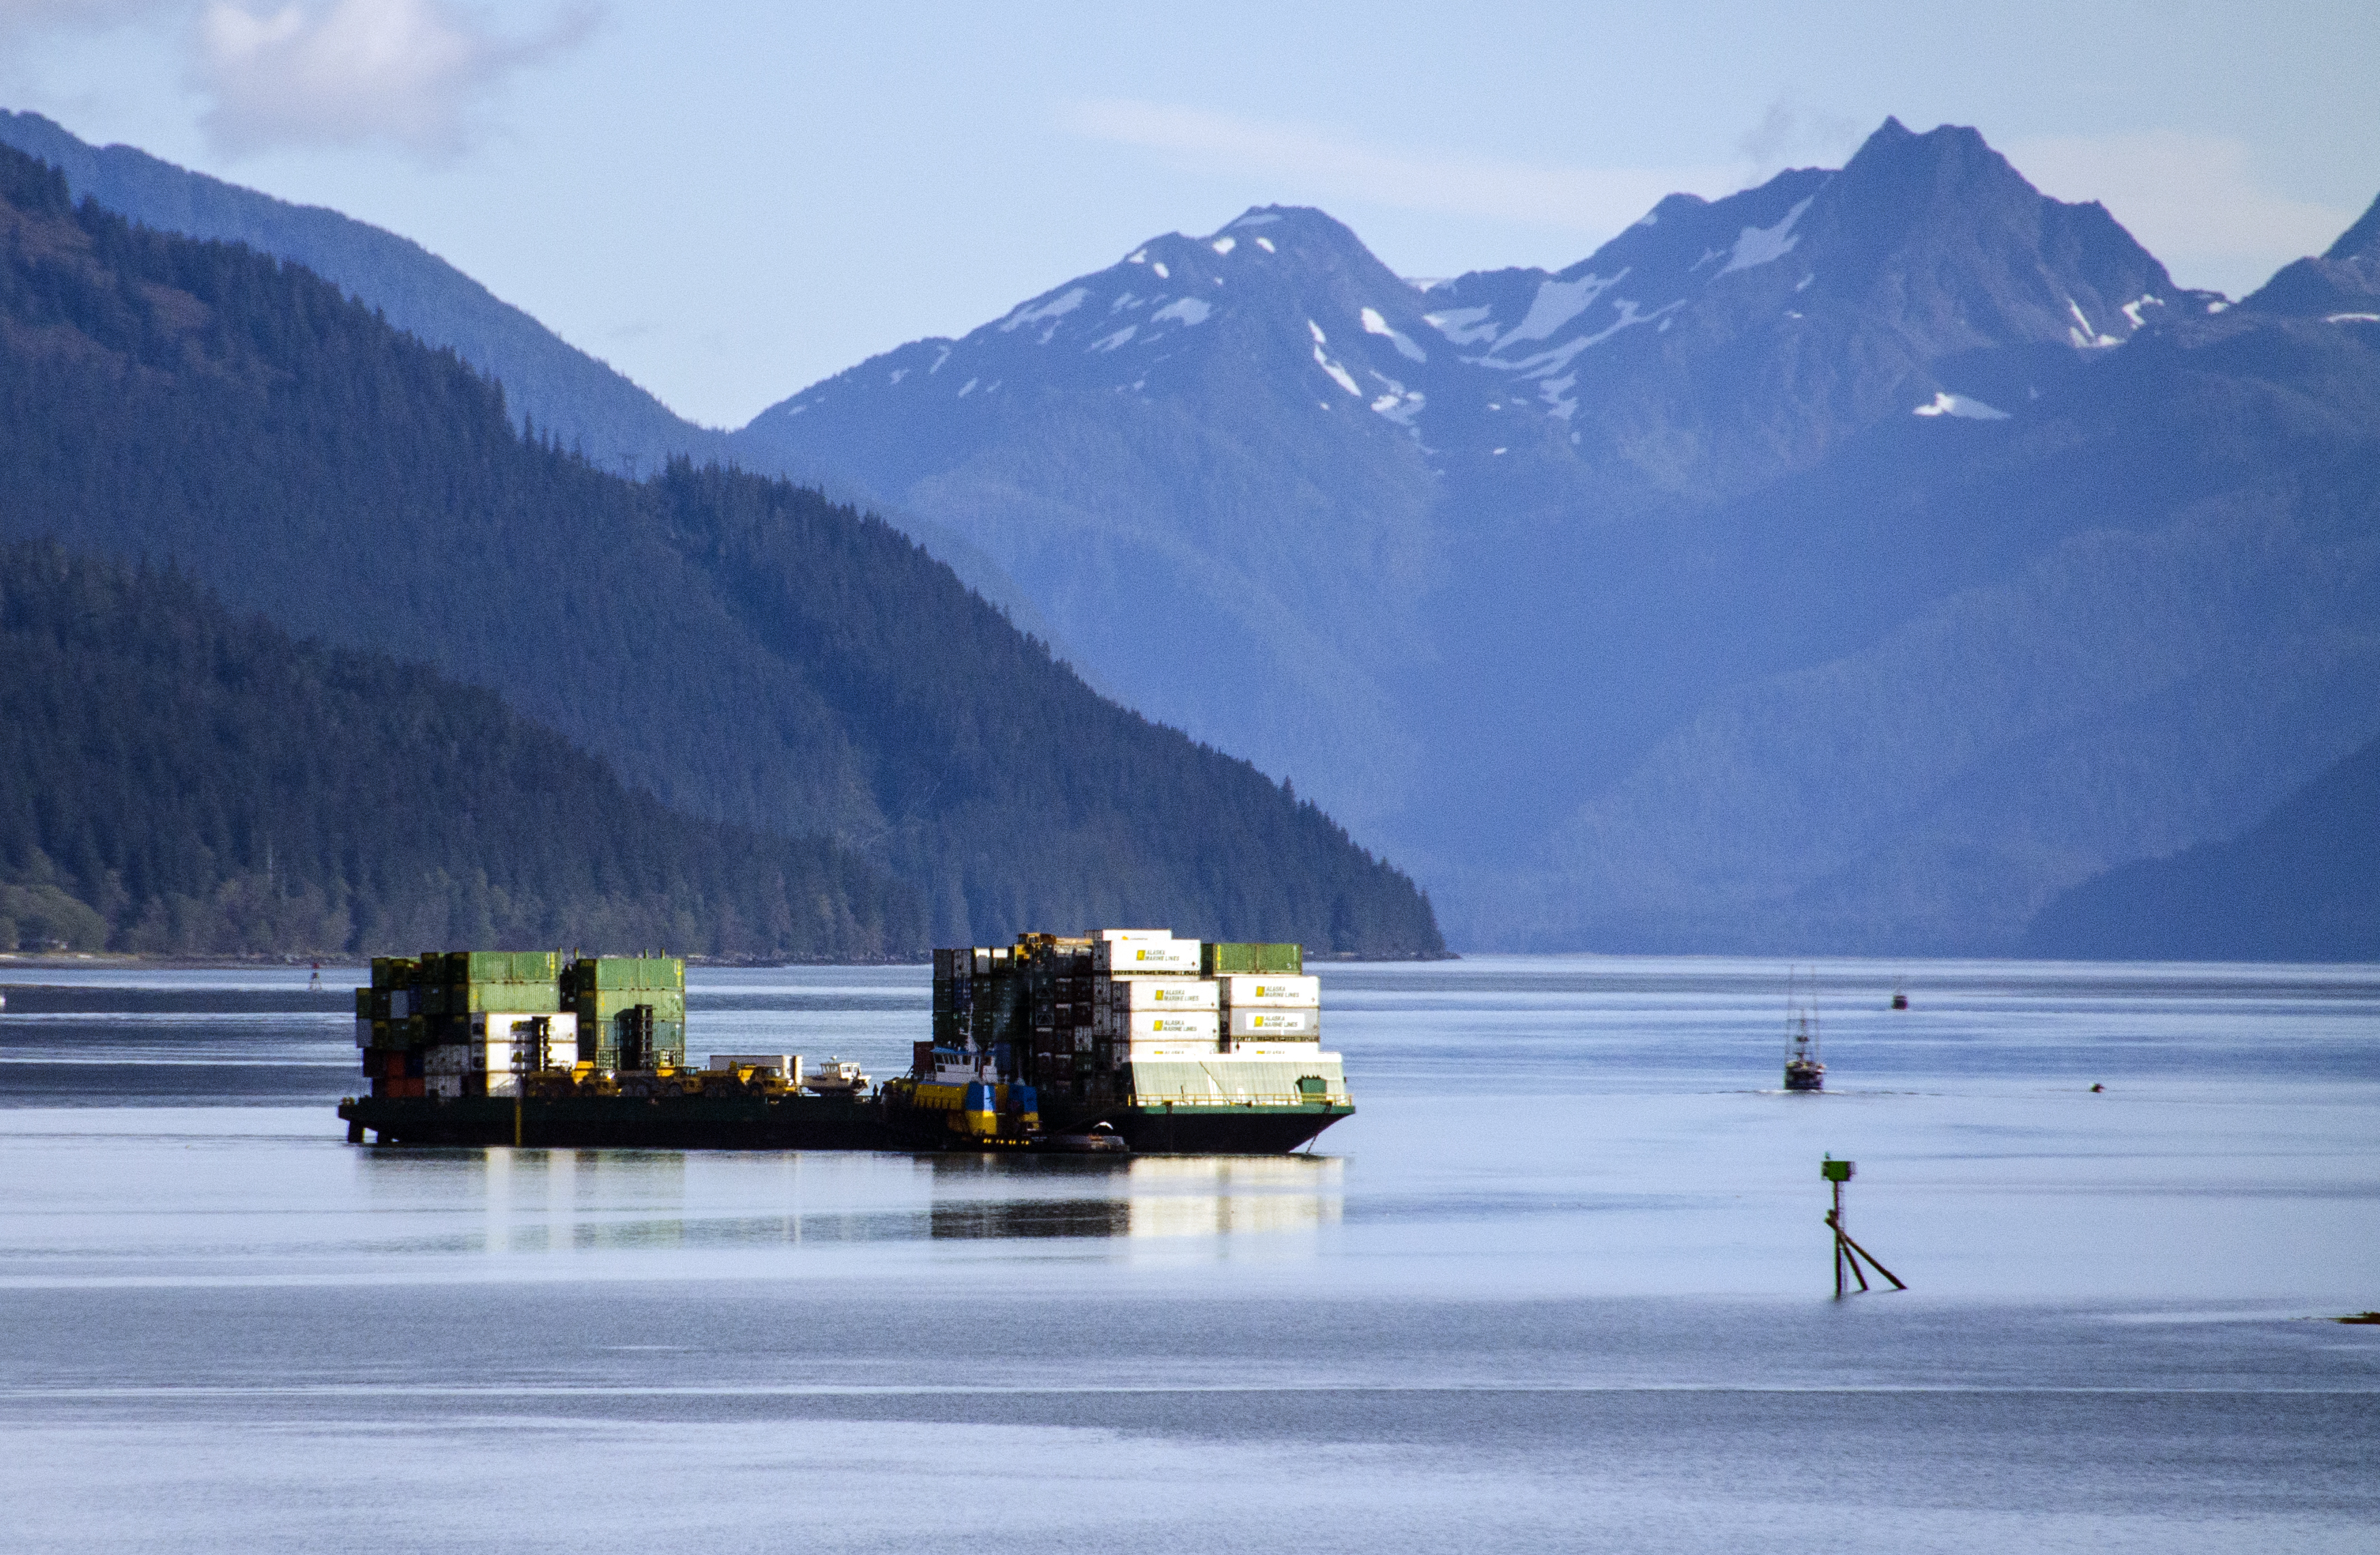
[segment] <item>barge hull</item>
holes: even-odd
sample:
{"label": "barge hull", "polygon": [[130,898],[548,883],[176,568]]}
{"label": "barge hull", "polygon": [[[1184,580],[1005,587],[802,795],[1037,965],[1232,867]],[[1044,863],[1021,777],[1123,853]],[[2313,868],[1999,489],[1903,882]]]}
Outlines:
{"label": "barge hull", "polygon": [[[940,1113],[889,1114],[872,1099],[814,1096],[759,1098],[580,1096],[513,1099],[366,1098],[345,1100],[337,1111],[355,1138],[367,1130],[382,1144],[573,1148],[594,1148],[927,1151],[972,1150],[986,1147],[950,1131]],[[1354,1110],[1344,1103],[1268,1108],[1177,1106],[1171,1110],[1125,1108],[1105,1117],[1135,1154],[1281,1154],[1295,1149]]]}
{"label": "barge hull", "polygon": [[370,1130],[382,1144],[587,1148],[895,1150],[903,1148],[874,1105],[842,1097],[725,1098],[692,1097],[660,1099],[606,1096],[511,1099],[363,1098],[342,1102],[337,1114],[355,1130]]}

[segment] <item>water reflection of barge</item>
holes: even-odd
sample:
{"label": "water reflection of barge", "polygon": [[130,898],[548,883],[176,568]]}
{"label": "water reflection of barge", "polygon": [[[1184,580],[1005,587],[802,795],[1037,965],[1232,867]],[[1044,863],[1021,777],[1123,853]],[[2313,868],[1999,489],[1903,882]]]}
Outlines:
{"label": "water reflection of barge", "polygon": [[722,1054],[698,1071],[685,1058],[683,963],[670,958],[561,959],[556,953],[461,953],[374,963],[374,987],[358,990],[358,1037],[373,1094],[339,1104],[351,1142],[577,1148],[1054,1151],[1124,1144],[1134,1152],[1278,1154],[1297,1148],[1354,1111],[1339,1054],[1321,1049],[1318,980],[1304,974],[1299,946],[1177,941],[1166,930],[1107,930],[1088,937],[1021,936],[1015,945],[936,952],[932,1040],[917,1042],[910,1072],[872,1090],[852,1064],[808,1072],[797,1055]]}

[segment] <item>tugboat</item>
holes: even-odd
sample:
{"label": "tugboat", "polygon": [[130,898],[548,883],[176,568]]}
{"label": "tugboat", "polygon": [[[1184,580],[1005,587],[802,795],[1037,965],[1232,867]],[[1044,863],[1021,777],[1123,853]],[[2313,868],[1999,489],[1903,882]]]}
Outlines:
{"label": "tugboat", "polygon": [[1784,1065],[1784,1088],[1790,1092],[1817,1092],[1823,1090],[1825,1065],[1819,1057],[1819,1032],[1813,1004],[1796,1002],[1789,971],[1788,1049]]}

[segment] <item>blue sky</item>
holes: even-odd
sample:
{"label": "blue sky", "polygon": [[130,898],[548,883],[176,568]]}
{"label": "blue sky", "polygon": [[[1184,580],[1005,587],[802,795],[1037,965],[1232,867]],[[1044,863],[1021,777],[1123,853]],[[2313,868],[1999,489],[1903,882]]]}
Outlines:
{"label": "blue sky", "polygon": [[117,140],[285,198],[331,206],[415,237],[699,421],[733,425],[828,372],[920,334],[959,333],[1165,230],[1209,231],[1255,202],[1315,203],[1342,217],[1402,274],[1575,261],[1670,189],[1720,195],[1787,164],[1836,164],[1889,113],[1914,128],[1973,123],[2049,193],[2104,201],[2188,284],[2241,293],[2289,257],[2324,247],[2380,189],[2380,8],[2364,0],[2247,4],[888,4],[834,6],[431,0],[0,0],[0,105],[46,113],[89,140]]}

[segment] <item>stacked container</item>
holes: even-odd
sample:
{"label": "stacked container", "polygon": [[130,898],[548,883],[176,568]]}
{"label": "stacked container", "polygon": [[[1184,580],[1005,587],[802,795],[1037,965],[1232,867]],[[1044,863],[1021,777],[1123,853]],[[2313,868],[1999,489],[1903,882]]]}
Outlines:
{"label": "stacked container", "polygon": [[585,957],[573,962],[562,976],[563,1001],[575,1017],[578,1057],[601,1071],[628,1072],[685,1067],[685,963],[681,957]]}
{"label": "stacked container", "polygon": [[1262,974],[1230,974],[1214,979],[1220,993],[1225,1046],[1231,1051],[1267,1050],[1278,1043],[1318,1044],[1320,1038],[1319,978],[1301,975]]}
{"label": "stacked container", "polygon": [[517,1095],[522,1075],[589,1064],[609,1068],[684,1065],[684,963],[675,957],[579,958],[564,966],[559,952],[475,952],[374,958],[371,986],[357,990],[357,1039],[375,1097],[454,1097]]}
{"label": "stacked container", "polygon": [[[1186,1065],[1199,1073],[1239,1053],[1258,1063],[1245,1075],[1232,1069],[1233,1095],[1294,1090],[1307,1063],[1335,1075],[1336,1057],[1320,1052],[1319,980],[1303,974],[1302,946],[1293,943],[1208,942],[1174,937],[1170,930],[1110,929],[1087,937],[1022,934],[1014,947],[960,947],[934,952],[932,1041],[917,1043],[913,1073],[922,1080],[1027,1082],[1047,1099],[1098,1104],[1133,1099],[1146,1078]],[[1300,1072],[1277,1084],[1271,1069],[1289,1063]],[[1324,1077],[1325,1092],[1343,1091],[1343,1081]]]}
{"label": "stacked container", "polygon": [[1019,1067],[1038,1090],[1062,1097],[1081,1097],[1085,1092],[1093,1060],[1092,1040],[1094,1007],[1093,942],[1089,937],[1033,934],[1019,938],[1017,953],[1023,966],[1030,1030],[1027,1062]]}
{"label": "stacked container", "polygon": [[426,1094],[424,1051],[428,1038],[426,986],[418,991],[416,980],[421,974],[421,964],[414,958],[379,957],[371,962],[371,986],[357,990],[357,1042],[363,1051],[363,1073],[371,1079],[373,1096],[419,1097]]}

